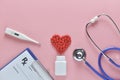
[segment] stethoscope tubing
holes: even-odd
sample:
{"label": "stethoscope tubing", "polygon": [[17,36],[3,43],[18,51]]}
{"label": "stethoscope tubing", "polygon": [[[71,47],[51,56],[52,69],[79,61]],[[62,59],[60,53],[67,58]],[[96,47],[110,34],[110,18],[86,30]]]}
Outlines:
{"label": "stethoscope tubing", "polygon": [[105,16],[113,23],[113,24],[119,33],[120,33],[120,29],[119,28],[115,22],[109,15],[105,14],[101,14],[99,15],[98,15],[91,19],[86,25],[85,30],[87,35],[90,40],[99,51],[101,51],[101,52],[104,56],[105,57],[109,59],[110,57],[103,53],[102,50],[92,38],[88,31],[88,27],[92,24],[93,24],[100,18],[98,17]]}
{"label": "stethoscope tubing", "polygon": [[85,63],[94,73],[100,77],[105,80],[106,78],[101,74],[93,67],[92,66],[88,61],[85,61]]}
{"label": "stethoscope tubing", "polygon": [[120,34],[120,30],[115,22],[109,15],[105,14],[101,14],[96,16],[87,23],[86,26],[85,31],[86,29],[86,33],[88,37],[97,49],[100,50],[101,53],[99,54],[98,59],[98,65],[100,70],[102,74],[101,74],[97,71],[86,61],[85,62],[86,65],[94,72],[103,79],[106,80],[116,80],[112,78],[108,75],[107,74],[104,70],[101,64],[101,60],[102,56],[106,57],[109,61],[111,63],[116,67],[120,68],[120,65],[116,63],[115,62],[113,59],[106,54],[107,51],[114,50],[120,51],[120,48],[116,47],[106,48],[108,49],[103,50],[100,48],[92,38],[89,33],[88,30],[89,25],[93,24],[94,23],[98,20],[98,18],[102,16],[106,16],[110,21],[111,19],[111,21],[114,25]]}
{"label": "stethoscope tubing", "polygon": [[[100,52],[98,59],[98,65],[100,70],[102,74],[110,80],[116,80],[114,79],[107,74],[104,70],[101,63],[102,58],[103,54],[101,53]],[[105,54],[109,51],[114,51],[112,50],[116,51],[120,51],[120,48],[116,47],[110,47],[112,48],[108,48],[104,50],[103,51],[104,55]],[[120,65],[116,63],[116,62],[111,59],[113,58],[109,58],[109,62],[111,63],[116,67],[120,68]],[[119,80],[120,80],[120,79],[119,78]]]}
{"label": "stethoscope tubing", "polygon": [[[104,70],[101,63],[102,58],[104,52],[105,55],[108,51],[114,51],[112,50],[116,51],[120,51],[120,48],[116,47],[110,47],[112,48],[107,48],[102,51],[103,53],[100,53],[98,57],[98,65],[101,72],[100,74],[93,66],[92,68],[92,66],[89,62],[85,60],[85,63],[93,72],[104,80],[116,80],[114,79],[107,74]],[[113,64],[115,66],[119,68],[120,68],[120,65],[116,63],[110,58],[109,57],[109,62]],[[118,80],[120,80],[119,78]],[[101,75],[101,73],[102,73],[102,74]]]}

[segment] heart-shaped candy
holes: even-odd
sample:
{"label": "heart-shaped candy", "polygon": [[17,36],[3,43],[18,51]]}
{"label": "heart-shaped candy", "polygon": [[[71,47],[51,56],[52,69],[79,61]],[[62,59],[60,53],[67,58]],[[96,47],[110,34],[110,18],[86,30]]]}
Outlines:
{"label": "heart-shaped candy", "polygon": [[53,35],[51,39],[51,42],[53,46],[54,46],[57,51],[58,52],[60,53],[58,54],[63,54],[69,46],[71,43],[71,37],[69,35],[65,35],[60,37],[59,35]]}

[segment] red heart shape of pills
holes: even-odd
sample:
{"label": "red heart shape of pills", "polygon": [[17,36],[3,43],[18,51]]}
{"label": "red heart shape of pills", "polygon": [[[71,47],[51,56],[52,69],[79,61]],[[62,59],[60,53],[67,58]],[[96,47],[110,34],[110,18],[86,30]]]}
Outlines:
{"label": "red heart shape of pills", "polygon": [[59,52],[60,54],[64,54],[62,53],[65,52],[67,48],[68,48],[71,43],[71,37],[69,35],[65,35],[60,37],[59,35],[53,35],[51,39],[51,42],[53,46],[54,46],[58,53]]}

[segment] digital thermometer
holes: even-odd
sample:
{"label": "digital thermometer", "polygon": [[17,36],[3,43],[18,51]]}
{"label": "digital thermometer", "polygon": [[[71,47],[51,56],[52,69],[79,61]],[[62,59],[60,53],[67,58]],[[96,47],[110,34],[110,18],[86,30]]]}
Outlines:
{"label": "digital thermometer", "polygon": [[28,41],[33,43],[38,44],[40,45],[41,44],[37,41],[33,39],[32,39],[24,34],[9,28],[6,28],[5,33],[6,34],[21,40]]}

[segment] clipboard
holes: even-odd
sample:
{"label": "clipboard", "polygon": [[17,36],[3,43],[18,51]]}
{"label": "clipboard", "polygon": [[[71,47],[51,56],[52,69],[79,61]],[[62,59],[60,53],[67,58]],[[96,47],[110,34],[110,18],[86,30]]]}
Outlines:
{"label": "clipboard", "polygon": [[0,80],[54,80],[53,78],[41,63],[29,48],[26,49],[22,52],[16,57],[10,61],[10,62],[0,69]]}

